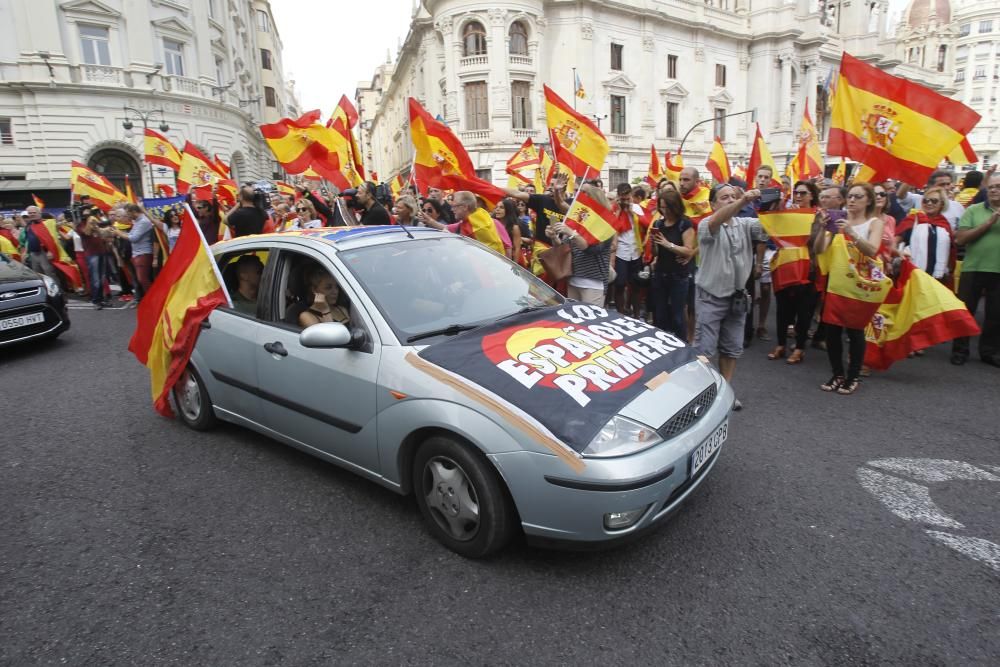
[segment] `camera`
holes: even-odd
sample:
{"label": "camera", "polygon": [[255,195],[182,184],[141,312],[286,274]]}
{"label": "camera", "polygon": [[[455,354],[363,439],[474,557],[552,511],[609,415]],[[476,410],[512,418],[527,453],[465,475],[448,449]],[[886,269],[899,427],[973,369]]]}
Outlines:
{"label": "camera", "polygon": [[780,200],[781,196],[781,190],[777,188],[765,188],[760,190],[760,196],[759,200],[761,204],[769,204]]}
{"label": "camera", "polygon": [[348,207],[354,210],[364,210],[365,207],[359,203],[357,196],[358,190],[354,187],[341,191],[340,196]]}

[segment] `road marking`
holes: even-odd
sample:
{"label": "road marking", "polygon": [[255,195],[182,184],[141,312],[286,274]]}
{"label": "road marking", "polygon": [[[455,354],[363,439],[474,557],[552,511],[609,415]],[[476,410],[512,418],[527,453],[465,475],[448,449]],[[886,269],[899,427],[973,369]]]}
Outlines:
{"label": "road marking", "polygon": [[[933,501],[928,487],[871,469],[876,468],[906,476],[922,482],[935,483],[959,480],[1000,482],[1000,467],[991,465],[975,466],[966,462],[938,459],[908,458],[886,458],[867,462],[867,467],[858,467],[857,474],[860,484],[873,495],[888,509],[902,519],[957,530],[964,530],[965,526],[941,511]],[[1000,545],[978,537],[926,529],[925,533],[937,541],[1000,572]]]}

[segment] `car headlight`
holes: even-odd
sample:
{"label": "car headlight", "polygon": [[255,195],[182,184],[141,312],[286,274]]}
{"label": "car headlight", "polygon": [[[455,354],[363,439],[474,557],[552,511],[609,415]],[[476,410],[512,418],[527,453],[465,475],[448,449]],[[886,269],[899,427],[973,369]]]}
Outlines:
{"label": "car headlight", "polygon": [[46,275],[41,275],[46,288],[47,294],[51,297],[55,297],[59,295],[61,290],[58,282]]}
{"label": "car headlight", "polygon": [[588,457],[616,457],[632,454],[660,443],[662,439],[654,429],[622,416],[616,414],[605,425],[584,450],[582,454]]}

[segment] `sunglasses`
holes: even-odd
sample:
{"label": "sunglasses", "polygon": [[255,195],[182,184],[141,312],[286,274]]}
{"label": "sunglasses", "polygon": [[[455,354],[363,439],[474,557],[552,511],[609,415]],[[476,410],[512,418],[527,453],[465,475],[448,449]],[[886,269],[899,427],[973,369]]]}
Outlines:
{"label": "sunglasses", "polygon": [[809,191],[795,191],[794,194],[796,196],[807,196],[811,194]]}
{"label": "sunglasses", "polygon": [[934,205],[941,204],[941,200],[936,198],[924,198],[923,201],[924,203]]}
{"label": "sunglasses", "polygon": [[426,207],[421,210],[426,213],[434,213],[435,211],[436,210],[432,207]]}
{"label": "sunglasses", "polygon": [[865,194],[852,193],[847,195],[847,199],[852,200],[858,200],[867,198]]}
{"label": "sunglasses", "polygon": [[876,191],[875,194],[876,197],[886,197],[887,195],[887,193],[886,192],[882,192]]}

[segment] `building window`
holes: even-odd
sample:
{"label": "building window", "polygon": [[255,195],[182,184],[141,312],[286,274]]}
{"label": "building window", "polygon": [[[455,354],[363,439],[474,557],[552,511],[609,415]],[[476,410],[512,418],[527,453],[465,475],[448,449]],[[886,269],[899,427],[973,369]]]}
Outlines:
{"label": "building window", "polygon": [[610,57],[611,61],[610,66],[611,70],[618,71],[623,70],[623,45],[612,43],[610,47]]}
{"label": "building window", "polygon": [[726,66],[721,64],[716,64],[715,69],[715,87],[726,87]]}
{"label": "building window", "polygon": [[217,86],[221,87],[225,86],[225,73],[224,62],[222,58],[216,57],[214,60],[215,66]]}
{"label": "building window", "polygon": [[79,25],[82,55],[84,63],[90,65],[111,66],[110,52],[109,30],[105,27]]}
{"label": "building window", "polygon": [[270,32],[270,21],[267,12],[258,9],[256,13],[257,17],[257,25],[258,31],[263,32]]}
{"label": "building window", "polygon": [[277,98],[275,89],[272,87],[266,86],[264,87],[265,99],[265,103],[267,107],[277,107]]}
{"label": "building window", "polygon": [[478,22],[474,21],[467,24],[463,30],[463,56],[467,57],[472,56],[485,55],[487,52],[486,33],[482,24]]}
{"label": "building window", "polygon": [[531,129],[530,97],[531,93],[529,82],[515,81],[511,83],[511,96],[513,108],[512,127],[519,129]]}
{"label": "building window", "polygon": [[611,95],[611,133],[616,134],[623,135],[627,133],[626,120],[626,98],[623,96]]}
{"label": "building window", "polygon": [[992,20],[984,20],[980,21],[979,28],[979,33],[984,34],[982,33],[987,33],[992,32],[992,27],[993,23]]}
{"label": "building window", "polygon": [[678,55],[667,55],[667,79],[677,79],[677,71]]}
{"label": "building window", "polygon": [[973,78],[975,80],[986,79],[986,66],[981,65],[976,67]]}
{"label": "building window", "polygon": [[466,130],[485,130],[489,128],[489,120],[487,86],[486,81],[466,83],[464,87],[466,118]]}
{"label": "building window", "polygon": [[8,117],[0,118],[0,145],[13,145],[14,141],[12,129],[12,120]]}
{"label": "building window", "polygon": [[963,62],[967,59],[968,55],[968,46],[963,45],[956,48],[955,57],[955,62]]}
{"label": "building window", "polygon": [[261,63],[262,69],[268,70],[272,70],[272,55],[270,51],[266,49],[260,49]]}
{"label": "building window", "polygon": [[961,37],[969,35],[971,31],[971,24],[967,23],[960,26],[960,31],[959,36]]}
{"label": "building window", "polygon": [[509,54],[528,56],[528,38],[527,31],[524,25],[521,21],[516,21],[510,26],[509,33]]}
{"label": "building window", "polygon": [[677,102],[667,102],[667,110],[666,125],[667,137],[674,138],[678,136],[679,103]]}
{"label": "building window", "polygon": [[609,169],[608,187],[610,191],[615,191],[620,184],[629,182],[629,173],[628,169]]}
{"label": "building window", "polygon": [[165,66],[167,75],[184,76],[184,57],[183,52],[184,48],[184,44],[175,40],[165,39],[163,41]]}
{"label": "building window", "polygon": [[945,64],[947,55],[947,45],[940,45],[938,51],[937,67],[936,68],[938,72],[943,72],[945,68]]}
{"label": "building window", "polygon": [[208,0],[208,14],[210,18],[215,19],[219,18],[217,4],[218,0]]}
{"label": "building window", "polygon": [[956,68],[954,82],[963,82],[965,79],[965,68],[961,68],[957,69]]}
{"label": "building window", "polygon": [[477,177],[488,182],[492,182],[492,169],[488,168],[484,168],[480,169],[476,169],[475,172]]}
{"label": "building window", "polygon": [[714,111],[714,119],[713,128],[715,137],[718,137],[721,141],[725,141],[726,137],[726,128],[725,124],[726,116],[726,109],[722,108],[716,108]]}

